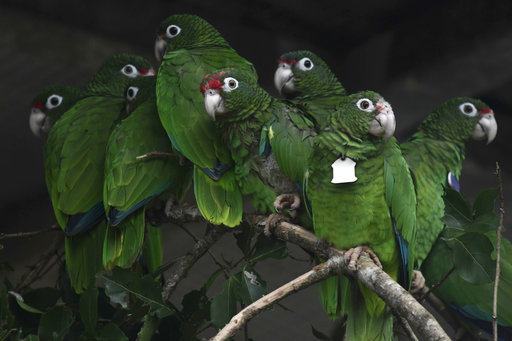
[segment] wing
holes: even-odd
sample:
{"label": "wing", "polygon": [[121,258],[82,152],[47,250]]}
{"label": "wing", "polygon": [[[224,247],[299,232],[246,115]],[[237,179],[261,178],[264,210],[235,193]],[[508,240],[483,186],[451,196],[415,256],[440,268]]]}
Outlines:
{"label": "wing", "polygon": [[416,234],[416,196],[414,187],[407,163],[403,157],[395,139],[393,138],[386,144],[384,166],[385,188],[385,197],[391,213],[396,236],[400,250],[402,261],[402,277],[406,283],[410,282],[414,264],[414,249]]}

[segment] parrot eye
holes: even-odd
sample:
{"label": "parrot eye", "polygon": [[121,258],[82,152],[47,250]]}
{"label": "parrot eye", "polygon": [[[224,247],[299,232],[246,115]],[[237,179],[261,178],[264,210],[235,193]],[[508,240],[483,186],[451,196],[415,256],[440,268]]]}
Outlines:
{"label": "parrot eye", "polygon": [[376,109],[375,108],[374,105],[372,101],[366,98],[365,98],[358,100],[358,102],[356,104],[359,109],[366,112],[371,112]]}
{"label": "parrot eye", "polygon": [[52,109],[59,106],[62,103],[63,97],[59,96],[60,95],[53,94],[47,98],[46,104],[46,108],[51,109]]}
{"label": "parrot eye", "polygon": [[235,78],[231,77],[229,77],[224,80],[224,84],[223,89],[224,91],[229,92],[236,89],[238,86],[238,82]]}
{"label": "parrot eye", "polygon": [[134,86],[132,86],[128,88],[126,92],[126,98],[129,102],[130,101],[134,100],[139,90],[139,88]]}
{"label": "parrot eye", "polygon": [[181,31],[181,29],[179,26],[175,25],[169,25],[166,30],[166,36],[169,38],[173,38],[177,36]]}
{"label": "parrot eye", "polygon": [[476,116],[478,111],[477,110],[475,106],[471,103],[468,102],[464,103],[459,106],[459,110],[465,115],[470,117],[474,117]]}
{"label": "parrot eye", "polygon": [[122,73],[128,77],[133,78],[137,77],[139,74],[139,73],[136,67],[130,64],[126,64],[121,70],[121,74]]}
{"label": "parrot eye", "polygon": [[308,58],[307,57],[303,57],[297,64],[298,68],[303,71],[307,71],[311,70],[314,66],[313,62]]}

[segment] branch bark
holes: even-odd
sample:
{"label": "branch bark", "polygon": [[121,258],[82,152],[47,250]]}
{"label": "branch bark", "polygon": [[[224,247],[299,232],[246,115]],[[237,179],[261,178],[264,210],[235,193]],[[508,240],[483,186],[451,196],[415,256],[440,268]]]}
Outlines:
{"label": "branch bark", "polygon": [[[364,254],[357,262],[357,269],[354,273],[348,269],[344,262],[337,264],[342,273],[356,278],[382,298],[393,311],[395,315],[402,317],[419,333],[421,337],[430,340],[450,340],[445,332],[431,314],[403,288],[372,262],[368,255]],[[319,257],[330,260],[332,265],[334,259],[343,259],[343,251],[327,245],[325,241],[320,240],[310,232],[299,226],[284,222],[279,222],[271,232],[273,236],[279,239],[293,243],[315,254]],[[240,327],[242,321],[236,315],[226,327],[219,332],[228,337],[231,333],[223,332],[225,328],[233,329],[236,325],[235,333]],[[263,230],[265,223],[265,217],[259,216],[245,218],[249,222]],[[269,299],[282,297],[273,292],[261,299],[265,299],[270,295]],[[253,309],[256,302],[244,309],[246,314]],[[212,340],[226,340],[217,336]],[[309,271],[304,276],[312,276]],[[251,313],[250,317],[255,316]]]}
{"label": "branch bark", "polygon": [[501,237],[501,233],[503,225],[504,211],[504,201],[502,179],[501,174],[501,170],[498,162],[496,162],[496,173],[499,191],[499,201],[500,205],[499,210],[499,223],[497,231],[496,258],[496,273],[494,286],[493,301],[493,313],[492,317],[493,323],[493,335],[494,341],[498,341],[498,329],[497,306],[497,299],[499,282],[500,276],[500,259]]}
{"label": "branch bark", "polygon": [[0,233],[0,240],[8,238],[15,238],[32,237],[39,234],[54,231],[62,231],[62,230],[58,224],[55,224],[50,227],[45,229],[28,232],[19,232],[10,234]]}

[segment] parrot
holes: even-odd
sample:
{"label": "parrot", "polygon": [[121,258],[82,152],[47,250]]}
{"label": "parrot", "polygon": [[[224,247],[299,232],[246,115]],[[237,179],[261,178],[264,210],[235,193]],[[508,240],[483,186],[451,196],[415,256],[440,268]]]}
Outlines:
{"label": "parrot", "polygon": [[235,179],[232,160],[227,146],[222,144],[215,124],[206,114],[202,98],[197,89],[204,75],[212,70],[228,66],[238,68],[246,72],[256,81],[257,75],[253,65],[248,61],[236,53],[213,26],[198,16],[186,14],[177,14],[169,17],[162,22],[158,30],[157,50],[160,46],[165,52],[158,72],[156,88],[158,113],[161,121],[174,147],[194,164],[193,178],[196,201],[203,216],[212,223],[234,227],[242,221],[242,195]]}
{"label": "parrot", "polygon": [[[413,269],[416,222],[416,199],[412,180],[405,160],[393,135],[396,123],[391,105],[378,94],[371,91],[363,91],[348,96],[347,102],[329,116],[327,126],[315,137],[304,182],[304,189],[308,199],[306,203],[312,215],[314,232],[319,237],[341,249],[348,249],[344,255],[345,260],[350,268],[355,270],[356,261],[361,251],[366,251],[377,265],[407,289],[410,284]],[[323,306],[330,318],[348,315],[346,323],[346,340],[390,340],[393,336],[393,320],[391,312],[379,297],[354,279],[343,276],[336,276],[320,283],[319,287]]]}
{"label": "parrot", "polygon": [[[444,275],[454,266],[452,252],[443,240],[444,224],[441,220],[445,210],[444,196],[446,187],[460,192],[460,186],[458,180],[461,173],[467,143],[471,139],[491,143],[497,135],[497,124],[493,110],[481,100],[459,96],[446,101],[431,113],[420,125],[416,133],[407,141],[401,144],[401,148],[411,170],[416,188],[418,205],[417,210],[418,229],[417,234],[417,262],[429,286],[439,282]],[[474,284],[465,280],[455,272],[433,290],[435,295],[478,328],[491,333],[493,287],[495,283]],[[501,272],[498,296],[498,318],[500,326],[499,336],[506,335],[509,340],[512,336],[512,315],[509,308],[512,302],[512,245],[509,240],[502,238],[501,261]],[[494,230],[485,234],[496,250],[496,236]]]}
{"label": "parrot", "polygon": [[[171,150],[172,146],[160,122],[156,107],[156,76],[132,79],[126,91],[127,115],[113,130],[108,140],[106,148],[103,200],[108,222],[103,251],[103,264],[106,269],[111,269],[116,265],[123,267],[129,267],[142,251],[146,225],[145,214],[145,207],[151,204],[152,200],[165,193],[173,194],[180,200],[191,185],[192,169],[186,164],[182,166],[178,156],[148,157],[144,159],[136,158],[150,152]],[[155,256],[145,256],[149,271],[153,272],[161,265],[162,259],[161,232],[159,228],[149,225],[146,232],[155,234]]]}
{"label": "parrot", "polygon": [[149,62],[141,57],[125,54],[119,54],[113,56],[102,65],[83,90],[81,98],[56,121],[49,133],[43,153],[47,186],[58,223],[66,233],[65,245],[67,270],[72,286],[77,293],[81,293],[95,281],[95,274],[101,271],[102,249],[105,230],[105,214],[102,198],[105,152],[106,143],[114,122],[121,116],[124,106],[124,93],[127,82],[133,78],[155,74]]}
{"label": "parrot", "polygon": [[331,113],[337,109],[347,97],[347,93],[339,80],[326,63],[322,59],[312,52],[307,50],[289,51],[280,56],[277,69],[274,74],[274,84],[279,93],[281,93],[294,102],[303,105],[308,111],[314,115],[318,125],[322,128],[327,124],[327,119]]}
{"label": "parrot", "polygon": [[416,257],[417,267],[421,267],[422,262],[426,257],[439,234],[444,229],[444,224],[441,220],[444,214],[444,203],[442,198],[445,186],[452,186],[458,190],[459,186],[458,181],[465,156],[466,143],[471,138],[478,140],[486,140],[488,144],[494,139],[497,133],[497,126],[493,111],[484,103],[479,100],[463,97],[448,100],[430,114],[420,125],[418,129],[410,139],[400,145],[403,154],[410,168],[415,184],[418,205],[417,216],[418,226],[416,248]]}
{"label": "parrot", "polygon": [[254,205],[260,212],[269,212],[274,208],[276,195],[282,193],[293,193],[298,191],[296,183],[302,184],[305,171],[304,165],[308,159],[312,143],[312,138],[315,134],[313,120],[308,113],[301,108],[272,97],[246,74],[240,70],[231,67],[214,71],[203,79],[200,89],[204,96],[206,112],[216,123],[224,144],[229,146],[235,165],[235,174],[243,194],[251,197]]}
{"label": "parrot", "polygon": [[32,100],[30,107],[31,111],[29,119],[29,124],[31,132],[38,137],[44,137],[46,138],[53,124],[69,109],[80,99],[81,93],[80,89],[72,86],[64,85],[54,85],[46,88]]}

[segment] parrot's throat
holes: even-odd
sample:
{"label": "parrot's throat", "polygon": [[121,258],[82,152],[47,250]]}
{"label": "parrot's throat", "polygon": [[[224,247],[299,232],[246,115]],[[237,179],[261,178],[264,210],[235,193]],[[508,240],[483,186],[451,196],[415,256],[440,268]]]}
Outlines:
{"label": "parrot's throat", "polygon": [[378,146],[384,144],[378,142],[376,143],[370,139],[364,140],[355,138],[340,130],[336,130],[334,131],[324,131],[317,139],[317,143],[328,149],[333,156],[337,156],[341,155],[346,156],[355,160],[364,160],[372,156],[378,152]]}

